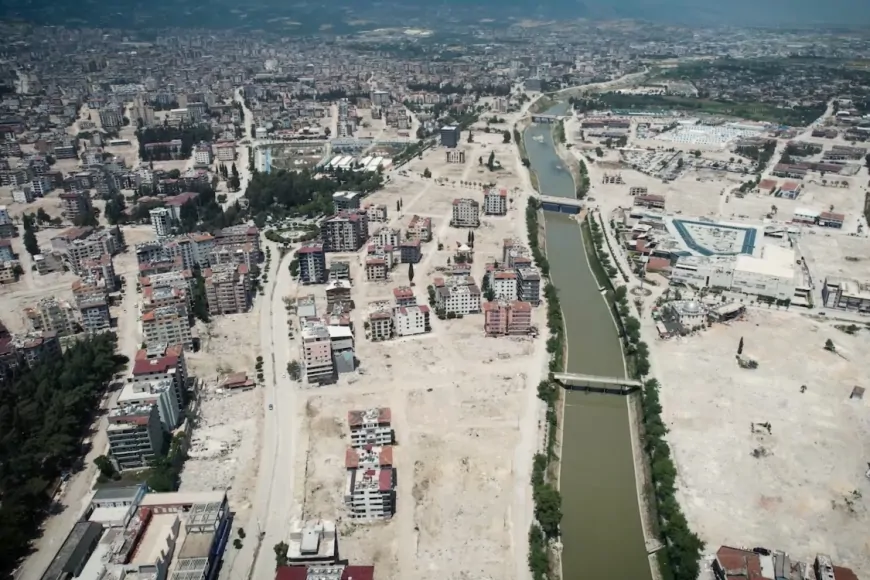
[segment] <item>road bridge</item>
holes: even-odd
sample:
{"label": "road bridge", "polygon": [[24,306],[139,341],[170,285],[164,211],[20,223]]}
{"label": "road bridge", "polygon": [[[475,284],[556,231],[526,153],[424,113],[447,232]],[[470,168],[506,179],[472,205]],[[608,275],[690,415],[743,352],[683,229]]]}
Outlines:
{"label": "road bridge", "polygon": [[569,214],[579,214],[584,205],[582,200],[574,198],[540,195],[538,198],[543,210]]}
{"label": "road bridge", "polygon": [[550,379],[560,383],[565,389],[593,392],[616,394],[629,394],[641,388],[643,383],[639,380],[616,377],[609,377],[593,375],[573,373],[550,373]]}

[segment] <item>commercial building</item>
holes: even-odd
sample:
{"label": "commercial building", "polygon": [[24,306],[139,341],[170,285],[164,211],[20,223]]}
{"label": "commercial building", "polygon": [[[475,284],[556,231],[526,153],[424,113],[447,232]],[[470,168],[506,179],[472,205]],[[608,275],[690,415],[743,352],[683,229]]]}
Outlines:
{"label": "commercial building", "polygon": [[421,242],[428,242],[432,240],[432,225],[431,218],[424,218],[414,214],[410,221],[406,231],[408,240],[418,240]]}
{"label": "commercial building", "polygon": [[414,306],[399,306],[394,308],[392,324],[395,335],[400,337],[416,335],[431,332],[430,311],[429,307],[425,305],[418,306]]}
{"label": "commercial building", "polygon": [[481,312],[481,293],[471,276],[454,276],[447,279],[439,278],[434,279],[436,306],[447,314],[464,315]]}
{"label": "commercial building", "polygon": [[333,193],[333,202],[334,212],[337,214],[343,210],[352,210],[359,209],[362,196],[361,192],[345,191],[341,191]]}
{"label": "commercial building", "polygon": [[323,231],[324,251],[329,252],[354,252],[359,250],[365,243],[368,237],[368,221],[366,212],[362,210],[345,210],[327,219],[323,225]]}
{"label": "commercial building", "polygon": [[302,357],[304,364],[304,370],[307,381],[311,384],[317,383],[321,384],[333,382],[335,375],[335,368],[332,353],[332,348],[330,335],[326,326],[318,323],[304,325],[301,332],[302,344]]}
{"label": "commercial building", "polygon": [[831,277],[825,279],[822,289],[823,307],[860,312],[870,312],[870,285],[849,279]]}
{"label": "commercial building", "polygon": [[169,237],[172,233],[172,216],[170,210],[165,207],[150,209],[149,215],[151,224],[158,239]]}
{"label": "commercial building", "polygon": [[350,446],[356,448],[363,448],[370,445],[393,445],[392,413],[389,407],[377,407],[360,411],[348,411],[347,416],[347,423],[350,430]]}
{"label": "commercial building", "polygon": [[666,203],[664,196],[652,194],[640,194],[634,196],[633,205],[638,206],[655,209],[665,209]]}
{"label": "commercial building", "polygon": [[498,300],[490,302],[483,303],[484,321],[484,329],[487,336],[510,335],[525,335],[531,332],[531,304],[519,301]]}
{"label": "commercial building", "polygon": [[41,580],[72,580],[81,576],[88,562],[94,553],[104,533],[104,527],[100,523],[88,521],[80,521],[75,524],[41,578]]}
{"label": "commercial building", "polygon": [[181,344],[186,349],[193,349],[193,341],[188,318],[179,315],[175,307],[165,306],[154,309],[142,315],[142,330],[146,346],[151,347],[163,344]]}
{"label": "commercial building", "polygon": [[[288,540],[287,561],[292,564],[302,564],[301,568],[305,569],[305,566],[322,565],[334,565],[339,561],[338,536],[334,522],[326,520],[317,520],[302,522],[297,520],[292,523]],[[280,573],[276,576],[276,580],[280,577]]]}
{"label": "commercial building", "polygon": [[764,246],[759,257],[743,254],[735,256],[688,256],[679,258],[671,273],[671,282],[689,285],[699,288],[720,288],[782,301],[791,300],[795,291],[795,255],[793,250],[776,246]]}
{"label": "commercial building", "polygon": [[299,269],[300,281],[304,284],[317,284],[325,282],[327,277],[327,273],[325,253],[323,244],[319,242],[306,242],[297,252],[297,257],[299,265]]}
{"label": "commercial building", "polygon": [[52,297],[40,299],[34,308],[25,308],[25,315],[34,331],[41,332],[53,332],[60,336],[74,335],[76,331],[76,311],[69,302]]}
{"label": "commercial building", "polygon": [[845,215],[841,213],[827,212],[821,212],[819,217],[818,224],[823,227],[827,227],[839,229],[842,228],[845,220]]}
{"label": "commercial building", "polygon": [[456,148],[460,142],[460,129],[458,125],[443,126],[440,131],[440,142],[443,147]]}
{"label": "commercial building", "polygon": [[389,519],[395,512],[395,479],[392,464],[392,446],[367,446],[362,448],[348,448],[346,455],[345,464],[347,471],[344,500],[351,519],[371,520],[376,519]]}
{"label": "commercial building", "polygon": [[115,408],[109,411],[107,433],[110,451],[110,458],[120,471],[147,467],[163,450],[164,438],[164,432],[161,423],[157,406],[150,404],[133,404]]}
{"label": "commercial building", "polygon": [[494,188],[489,188],[484,195],[484,213],[487,215],[491,215],[502,216],[507,214],[508,206],[508,201],[507,190],[503,188],[497,190]]}
{"label": "commercial building", "polygon": [[468,198],[453,199],[452,212],[452,216],[450,225],[454,227],[478,227],[480,224],[480,204],[475,200]]}
{"label": "commercial building", "polygon": [[248,275],[248,269],[246,265],[226,264],[213,266],[203,271],[204,282],[209,313],[214,315],[246,312],[250,306],[250,283]]}

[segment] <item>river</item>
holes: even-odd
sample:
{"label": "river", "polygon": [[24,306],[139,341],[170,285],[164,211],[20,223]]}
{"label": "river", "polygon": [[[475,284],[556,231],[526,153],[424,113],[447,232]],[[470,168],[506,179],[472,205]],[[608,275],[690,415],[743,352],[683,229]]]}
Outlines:
{"label": "river", "polygon": [[[564,580],[650,580],[651,574],[645,547],[638,502],[630,435],[627,399],[622,396],[568,392],[563,427],[564,440],[561,461],[561,489],[563,505],[562,536],[563,545],[562,568]],[[589,268],[578,223],[565,215],[545,211],[547,255],[553,281],[558,289],[566,325],[568,344],[567,371],[608,376],[625,376],[621,345],[610,311]],[[553,196],[574,197],[575,187],[571,175],[555,151],[550,126],[533,124],[524,131],[524,142],[531,168],[535,171],[541,193]],[[566,104],[558,103],[545,112],[549,114],[565,114]],[[535,136],[543,137],[543,142],[534,141]]]}

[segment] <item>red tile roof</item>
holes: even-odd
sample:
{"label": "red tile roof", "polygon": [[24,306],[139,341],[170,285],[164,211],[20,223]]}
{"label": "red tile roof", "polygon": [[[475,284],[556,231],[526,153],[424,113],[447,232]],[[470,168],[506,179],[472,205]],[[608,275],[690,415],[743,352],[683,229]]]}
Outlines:
{"label": "red tile roof", "polygon": [[380,471],[379,476],[379,491],[389,491],[393,489],[393,485],[392,468],[385,468]]}
{"label": "red tile roof", "polygon": [[[342,573],[341,580],[373,580],[374,574],[374,566],[346,566]],[[294,579],[283,579],[276,579],[279,580],[296,580]]]}
{"label": "red tile roof", "polygon": [[178,364],[178,356],[166,356],[149,359],[139,359],[137,355],[132,372],[133,376],[157,373],[166,373],[168,370],[176,368]]}
{"label": "red tile roof", "polygon": [[307,580],[307,572],[308,568],[305,566],[283,566],[276,569],[275,580]]}

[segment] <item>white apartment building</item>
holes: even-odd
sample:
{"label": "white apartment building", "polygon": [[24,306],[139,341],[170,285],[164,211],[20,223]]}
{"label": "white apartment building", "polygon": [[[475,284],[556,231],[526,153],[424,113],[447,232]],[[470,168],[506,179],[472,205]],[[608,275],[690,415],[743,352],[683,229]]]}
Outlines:
{"label": "white apartment building", "polygon": [[302,358],[305,366],[304,371],[309,384],[333,382],[335,373],[331,341],[328,329],[325,325],[318,323],[304,326],[301,333],[302,339]]}
{"label": "white apartment building", "polygon": [[351,447],[357,448],[369,445],[391,445],[393,441],[393,431],[391,427],[391,409],[387,407],[373,408],[362,410],[348,411],[348,423],[350,431],[350,441]]}
{"label": "white apartment building", "polygon": [[164,344],[181,344],[186,349],[193,349],[193,340],[188,319],[179,315],[177,309],[171,306],[163,306],[142,314],[142,330],[145,344],[149,347]]}
{"label": "white apartment building", "polygon": [[389,246],[398,247],[400,242],[400,231],[397,229],[391,228],[384,226],[386,227],[379,228],[375,235],[375,241],[377,246],[382,247]]}
{"label": "white apartment building", "polygon": [[392,517],[395,507],[394,475],[392,467],[384,467],[379,469],[363,468],[348,470],[346,480],[344,501],[351,519],[373,520],[378,519],[388,519]]}
{"label": "white apartment building", "polygon": [[422,243],[431,241],[432,237],[432,227],[431,218],[424,218],[417,215],[414,215],[409,223],[407,230],[407,239],[410,241],[414,241],[418,240]]}
{"label": "white apartment building", "polygon": [[392,446],[367,446],[363,448],[352,448],[347,450],[345,461],[347,470],[345,496],[345,503],[352,519],[386,519],[393,515],[395,508],[395,481],[392,465]]}
{"label": "white apartment building", "polygon": [[169,433],[180,424],[183,414],[181,405],[177,396],[174,383],[172,379],[165,378],[146,381],[127,382],[118,397],[118,405],[154,405],[157,409],[159,418],[164,430]]}
{"label": "white apartment building", "polygon": [[491,270],[487,275],[490,288],[493,290],[496,298],[500,300],[515,301],[518,299],[518,287],[517,272],[510,270]]}
{"label": "white apartment building", "polygon": [[446,280],[439,278],[434,279],[436,302],[437,307],[443,309],[445,313],[453,313],[459,315],[464,315],[481,312],[481,293],[471,276],[456,276]]}
{"label": "white apartment building", "polygon": [[152,226],[158,239],[169,237],[171,234],[172,217],[169,209],[164,207],[150,209],[149,215]]}
{"label": "white apartment building", "polygon": [[395,308],[393,314],[393,328],[396,335],[401,337],[422,334],[431,331],[430,316],[430,312],[429,307],[425,305],[419,306],[403,306]]}
{"label": "white apartment building", "polygon": [[382,204],[373,204],[371,205],[367,205],[365,209],[368,217],[369,222],[388,222],[388,209],[386,205]]}
{"label": "white apartment building", "polygon": [[508,201],[507,190],[503,188],[501,189],[490,188],[485,194],[484,201],[484,213],[487,215],[493,215],[502,216],[507,214],[508,206]]}
{"label": "white apartment building", "polygon": [[200,143],[194,147],[193,153],[194,163],[195,166],[210,166],[213,160],[211,147],[205,143]]}
{"label": "white apartment building", "polygon": [[235,161],[236,151],[235,143],[231,141],[221,141],[214,144],[214,150],[217,160],[223,162],[231,162]]}
{"label": "white apartment building", "polygon": [[461,198],[453,200],[451,226],[456,227],[478,227],[480,224],[480,204],[475,200],[468,198]]}

